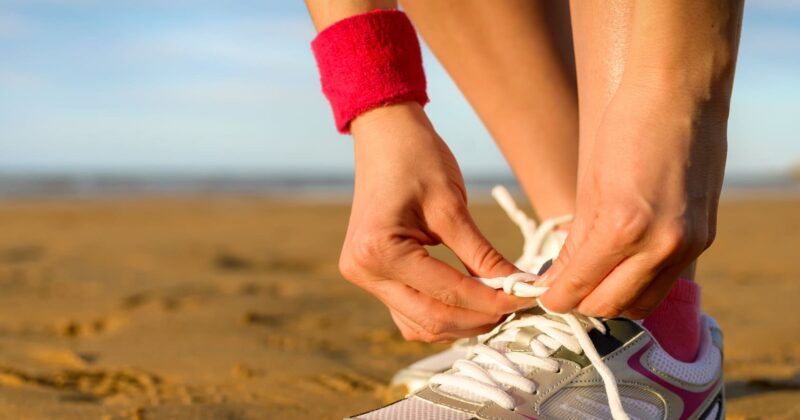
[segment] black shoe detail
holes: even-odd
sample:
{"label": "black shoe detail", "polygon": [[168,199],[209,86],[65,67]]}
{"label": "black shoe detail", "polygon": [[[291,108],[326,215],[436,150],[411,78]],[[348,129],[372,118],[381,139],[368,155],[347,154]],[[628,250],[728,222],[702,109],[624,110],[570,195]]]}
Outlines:
{"label": "black shoe detail", "polygon": [[[714,399],[713,401],[701,415],[696,418],[702,420],[723,420],[724,410],[724,406],[723,391],[720,391]],[[714,407],[718,407],[716,415],[712,418],[707,417],[713,412]]]}
{"label": "black shoe detail", "polygon": [[[615,318],[604,322],[607,328],[605,335],[597,330],[591,330],[588,334],[600,356],[603,357],[613,352],[623,346],[641,333],[643,330],[637,323],[623,318]],[[583,367],[589,366],[591,363],[585,354],[577,354],[561,346],[553,355],[553,357],[572,361]]]}

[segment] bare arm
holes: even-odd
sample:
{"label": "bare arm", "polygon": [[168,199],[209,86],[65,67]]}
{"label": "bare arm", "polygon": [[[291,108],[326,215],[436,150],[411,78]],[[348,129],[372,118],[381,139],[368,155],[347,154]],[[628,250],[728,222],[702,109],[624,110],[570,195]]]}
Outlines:
{"label": "bare arm", "polygon": [[397,7],[397,0],[391,0],[306,0],[306,4],[313,22],[318,32],[323,30],[332,24],[338,21],[351,16],[370,11],[380,9],[393,9]]}
{"label": "bare arm", "polygon": [[[464,184],[458,165],[447,146],[437,134],[420,105],[415,102],[403,102],[394,105],[375,108],[356,117],[349,126],[354,139],[355,165],[355,188],[350,220],[340,259],[340,270],[345,278],[373,294],[388,307],[395,322],[407,339],[438,341],[479,334],[488,330],[506,313],[512,312],[522,305],[523,301],[482,285],[468,276],[429,255],[424,246],[442,244],[449,247],[461,260],[470,273],[484,277],[507,275],[516,271],[482,236],[467,210]],[[379,8],[393,8],[393,1],[327,1],[307,0],[308,6],[317,28],[321,30],[346,17]]]}
{"label": "bare arm", "polygon": [[[727,120],[742,14],[742,1],[681,0],[665,2],[614,2],[629,7],[628,42],[621,79],[609,102],[597,115],[603,116],[590,134],[582,132],[580,170],[576,218],[568,241],[546,279],[553,285],[541,301],[554,310],[565,311],[575,307],[587,314],[610,317],[622,314],[634,318],[644,317],[664,298],[679,275],[690,275],[693,262],[714,241],[717,209],[724,170],[727,145]],[[599,22],[594,30],[603,30],[603,22]]]}

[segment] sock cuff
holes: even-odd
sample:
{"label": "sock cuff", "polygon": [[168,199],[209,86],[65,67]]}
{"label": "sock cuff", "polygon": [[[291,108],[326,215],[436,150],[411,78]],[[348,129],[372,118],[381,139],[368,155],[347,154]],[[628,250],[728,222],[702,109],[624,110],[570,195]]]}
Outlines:
{"label": "sock cuff", "polygon": [[665,301],[674,301],[686,303],[699,306],[701,291],[700,286],[695,282],[687,279],[679,278],[675,283],[670,292],[665,299]]}

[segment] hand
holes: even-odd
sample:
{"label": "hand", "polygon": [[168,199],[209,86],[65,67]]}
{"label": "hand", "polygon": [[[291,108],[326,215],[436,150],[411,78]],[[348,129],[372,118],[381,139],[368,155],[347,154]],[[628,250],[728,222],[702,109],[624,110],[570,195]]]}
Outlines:
{"label": "hand", "polygon": [[727,109],[704,102],[694,102],[676,88],[660,89],[623,83],[606,110],[585,170],[579,182],[576,217],[564,248],[543,281],[552,287],[540,300],[547,308],[562,313],[575,308],[583,314],[611,318],[619,315],[639,320],[649,314],[667,294],[678,277],[714,240],[718,200],[723,177],[727,138]]}
{"label": "hand", "polygon": [[340,260],[340,270],[345,278],[373,294],[389,308],[393,319],[406,339],[432,342],[476,335],[490,330],[503,315],[516,310],[528,302],[490,288],[429,255],[424,247],[443,243],[457,255],[471,274],[483,277],[497,277],[519,271],[501,256],[481,234],[467,210],[465,189],[458,165],[446,145],[436,134],[419,105],[405,103],[373,110],[358,117],[350,126],[355,139],[355,190],[348,229]]}

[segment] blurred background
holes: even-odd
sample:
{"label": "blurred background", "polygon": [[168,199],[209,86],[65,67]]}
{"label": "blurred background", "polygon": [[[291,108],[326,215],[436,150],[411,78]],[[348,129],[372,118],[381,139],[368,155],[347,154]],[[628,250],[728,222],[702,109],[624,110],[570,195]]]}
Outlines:
{"label": "blurred background", "polygon": [[[0,419],[190,419],[337,418],[369,409],[393,396],[385,384],[394,371],[443,347],[403,341],[380,302],[342,280],[335,265],[347,223],[352,171],[351,138],[336,134],[329,107],[322,95],[309,43],[315,34],[302,2],[271,0],[0,0]],[[716,244],[701,258],[698,277],[703,289],[704,307],[726,330],[725,369],[729,419],[800,418],[800,321],[796,309],[800,288],[800,143],[797,126],[800,104],[800,2],[789,0],[747,1],[729,132],[729,160]],[[460,162],[471,191],[473,217],[490,240],[508,258],[518,257],[523,238],[502,212],[488,200],[487,188],[497,183],[515,185],[506,164],[472,111],[429,51],[424,50],[432,120]],[[459,262],[442,249],[433,252],[456,266]]]}
{"label": "blurred background", "polygon": [[[0,146],[0,174],[7,178],[49,175],[49,188],[92,188],[91,180],[106,177],[105,191],[121,178],[206,181],[210,178],[258,180],[247,188],[278,187],[282,180],[339,181],[346,188],[352,169],[350,139],[335,132],[327,103],[322,96],[309,43],[315,32],[302,2],[241,0],[227,1],[183,1],[3,0],[0,4]],[[775,185],[791,173],[800,172],[800,142],[796,127],[800,96],[800,3],[789,0],[759,0],[747,2],[730,125],[729,185],[755,183]],[[510,172],[480,122],[427,49],[424,58],[432,101],[427,108],[436,127],[454,151],[468,179],[509,178]],[[0,185],[0,195],[12,194],[12,185]],[[68,180],[84,182],[71,186]]]}

